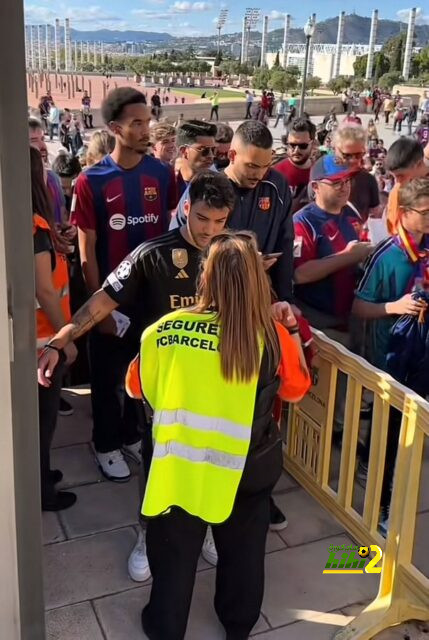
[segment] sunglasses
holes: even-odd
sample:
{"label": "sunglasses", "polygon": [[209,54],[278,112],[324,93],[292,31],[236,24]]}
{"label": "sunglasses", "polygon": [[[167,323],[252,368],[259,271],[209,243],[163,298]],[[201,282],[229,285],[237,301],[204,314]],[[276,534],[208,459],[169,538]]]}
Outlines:
{"label": "sunglasses", "polygon": [[286,142],[287,146],[293,148],[297,148],[301,150],[307,150],[311,143],[298,143]]}
{"label": "sunglasses", "polygon": [[185,145],[189,148],[195,151],[203,157],[214,156],[215,156],[216,151],[216,147],[194,147],[190,145]]}

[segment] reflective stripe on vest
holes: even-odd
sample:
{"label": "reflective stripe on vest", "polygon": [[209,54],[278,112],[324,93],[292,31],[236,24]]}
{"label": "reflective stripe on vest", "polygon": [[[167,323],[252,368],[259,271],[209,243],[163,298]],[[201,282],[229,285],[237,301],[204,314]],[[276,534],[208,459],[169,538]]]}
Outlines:
{"label": "reflective stripe on vest", "polygon": [[173,410],[169,410],[155,411],[152,424],[166,426],[180,424],[187,427],[204,431],[215,431],[231,437],[244,440],[248,440],[249,436],[249,427],[245,425],[241,425],[225,419],[201,415],[183,409]]}
{"label": "reflective stripe on vest", "polygon": [[250,444],[258,375],[248,382],[226,381],[222,375],[219,348],[219,327],[214,314],[198,314],[185,310],[178,310],[162,318],[143,333],[140,354],[140,384],[146,398],[154,411],[153,433],[154,449],[142,507],[142,514],[151,518],[166,512],[174,505],[210,523],[223,523],[231,514],[246,461]]}
{"label": "reflective stripe on vest", "polygon": [[200,449],[177,442],[173,441],[165,443],[156,443],[154,449],[153,458],[162,458],[169,455],[177,456],[191,462],[202,463],[207,463],[216,466],[234,470],[243,470],[246,462],[246,456],[241,456],[225,453],[211,449]]}

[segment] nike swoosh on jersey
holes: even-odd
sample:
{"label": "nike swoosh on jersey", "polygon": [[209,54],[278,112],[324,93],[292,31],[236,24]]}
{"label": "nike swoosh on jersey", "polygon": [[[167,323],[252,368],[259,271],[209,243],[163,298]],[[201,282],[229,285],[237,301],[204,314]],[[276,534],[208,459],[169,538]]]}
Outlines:
{"label": "nike swoosh on jersey", "polygon": [[107,203],[109,203],[121,197],[121,194],[119,194],[111,198],[107,197]]}
{"label": "nike swoosh on jersey", "polygon": [[329,241],[334,241],[339,234],[339,231],[337,231],[332,237],[328,235]]}

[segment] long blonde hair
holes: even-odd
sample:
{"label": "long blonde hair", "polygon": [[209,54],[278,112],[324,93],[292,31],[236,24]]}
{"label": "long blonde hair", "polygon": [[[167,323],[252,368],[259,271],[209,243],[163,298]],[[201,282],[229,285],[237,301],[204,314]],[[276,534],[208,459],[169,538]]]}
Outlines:
{"label": "long blonde hair", "polygon": [[250,381],[259,372],[261,356],[260,343],[263,339],[270,358],[277,364],[279,356],[279,346],[275,326],[271,316],[271,297],[269,281],[263,267],[262,259],[258,252],[255,236],[250,232],[225,232],[214,238],[204,261],[198,289],[198,302],[194,311],[201,313],[213,309],[220,326],[220,353],[222,374],[226,380]]}

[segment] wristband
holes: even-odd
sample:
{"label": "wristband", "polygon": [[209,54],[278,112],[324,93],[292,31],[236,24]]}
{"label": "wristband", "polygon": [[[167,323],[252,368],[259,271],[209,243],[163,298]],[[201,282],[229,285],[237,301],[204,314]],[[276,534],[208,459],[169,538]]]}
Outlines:
{"label": "wristband", "polygon": [[49,343],[47,344],[46,344],[44,348],[46,349],[50,349],[54,350],[59,353],[63,350]]}
{"label": "wristband", "polygon": [[291,328],[287,328],[288,331],[290,335],[294,335],[299,333],[299,328],[297,324],[296,326],[295,326]]}

